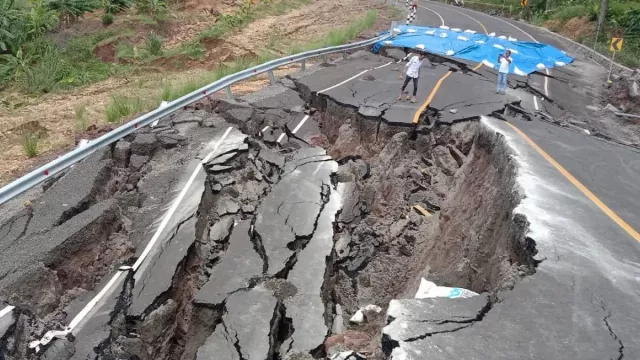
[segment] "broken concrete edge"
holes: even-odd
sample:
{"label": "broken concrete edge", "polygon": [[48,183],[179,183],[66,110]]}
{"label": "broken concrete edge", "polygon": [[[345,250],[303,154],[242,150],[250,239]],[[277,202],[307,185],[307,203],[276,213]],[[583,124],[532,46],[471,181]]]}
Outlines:
{"label": "broken concrete edge", "polygon": [[[400,299],[391,301],[387,310],[387,324],[382,330],[381,338],[383,351],[389,360],[409,359],[407,351],[403,348],[410,342],[423,339],[441,334],[455,332],[473,325],[477,322],[481,321],[499,300],[499,294],[512,288],[503,288],[476,297],[453,299],[444,298],[422,299]],[[547,258],[538,252],[535,241],[532,237],[532,233],[526,211],[521,210],[521,206],[526,196],[525,186],[521,183],[522,179],[521,174],[522,168],[516,148],[508,141],[503,132],[489,123],[487,117],[479,117],[479,129],[474,143],[480,142],[490,149],[492,161],[500,162],[500,158],[505,161],[513,178],[513,184],[510,194],[517,200],[515,205],[511,210],[511,221],[515,222],[521,231],[521,235],[516,240],[521,243],[513,244],[532,261],[529,276],[535,276],[535,268]],[[408,311],[402,311],[403,304],[411,304],[417,302],[425,304],[435,302],[446,309],[450,305],[459,305],[453,301],[472,304],[477,302],[482,297],[484,305],[478,308],[477,315],[466,319],[455,313],[448,314],[449,318],[442,318],[433,320],[417,319],[409,320],[405,318],[417,315]],[[411,330],[406,321],[421,324],[417,334],[403,338],[400,334]],[[426,330],[424,322],[430,322],[434,325]],[[437,309],[446,313],[449,310]]]}

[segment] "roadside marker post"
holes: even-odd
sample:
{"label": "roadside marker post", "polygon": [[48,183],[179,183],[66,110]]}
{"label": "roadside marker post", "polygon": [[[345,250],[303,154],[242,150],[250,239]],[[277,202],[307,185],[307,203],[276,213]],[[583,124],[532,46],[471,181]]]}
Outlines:
{"label": "roadside marker post", "polygon": [[610,45],[610,49],[609,49],[612,53],[610,68],[608,75],[607,82],[608,83],[612,82],[610,81],[613,66],[616,53],[620,51],[621,51],[624,39],[620,38],[612,37],[611,40]]}

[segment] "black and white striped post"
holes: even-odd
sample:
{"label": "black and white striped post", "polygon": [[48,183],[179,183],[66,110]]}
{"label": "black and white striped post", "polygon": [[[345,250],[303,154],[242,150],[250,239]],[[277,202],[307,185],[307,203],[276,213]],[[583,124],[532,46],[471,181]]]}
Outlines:
{"label": "black and white striped post", "polygon": [[416,16],[416,7],[410,7],[408,10],[407,20],[406,21],[406,25],[408,25],[412,23]]}

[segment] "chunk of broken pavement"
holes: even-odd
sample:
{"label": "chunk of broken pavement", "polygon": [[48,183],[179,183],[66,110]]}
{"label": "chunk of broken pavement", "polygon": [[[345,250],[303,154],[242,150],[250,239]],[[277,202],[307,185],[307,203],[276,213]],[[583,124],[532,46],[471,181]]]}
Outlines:
{"label": "chunk of broken pavement", "polygon": [[235,202],[227,199],[228,200],[223,200],[221,204],[219,204],[217,209],[216,211],[219,216],[223,216],[229,214],[236,214],[240,209],[239,205]]}
{"label": "chunk of broken pavement", "polygon": [[454,175],[458,168],[458,164],[449,151],[446,147],[442,146],[438,146],[433,149],[433,157],[434,155],[436,165],[441,169],[443,173],[450,176]]}
{"label": "chunk of broken pavement", "polygon": [[608,105],[604,108],[605,111],[614,112],[619,112],[619,109],[618,109],[614,106],[610,104],[606,104]]}
{"label": "chunk of broken pavement", "polygon": [[128,141],[121,140],[117,142],[114,151],[113,156],[116,167],[126,167],[131,153],[131,145]]}
{"label": "chunk of broken pavement", "polygon": [[174,147],[184,143],[187,139],[185,137],[179,134],[159,134],[158,133],[157,138],[161,146],[166,149]]}
{"label": "chunk of broken pavement", "polygon": [[285,159],[281,156],[270,150],[266,148],[262,148],[258,156],[259,158],[280,168],[284,166]]}
{"label": "chunk of broken pavement", "polygon": [[140,171],[149,160],[149,156],[142,156],[134,154],[132,156],[131,154],[129,165],[131,170],[134,171]]}
{"label": "chunk of broken pavement", "polygon": [[423,337],[445,332],[449,332],[471,326],[474,321],[479,321],[489,308],[490,302],[487,294],[482,294],[475,297],[450,299],[444,297],[420,299],[395,299],[390,302],[387,312],[388,325],[383,328],[383,349],[389,351],[400,343]]}
{"label": "chunk of broken pavement", "polygon": [[216,222],[215,224],[210,227],[209,239],[215,242],[219,242],[222,241],[228,237],[234,224],[233,217],[229,216],[230,217],[225,217]]}
{"label": "chunk of broken pavement", "polygon": [[458,166],[462,166],[464,162],[465,158],[465,155],[453,145],[452,144],[448,144],[447,146],[451,154],[456,161],[458,165]]}
{"label": "chunk of broken pavement", "polygon": [[628,85],[629,96],[632,98],[636,98],[640,97],[640,90],[638,84],[638,82],[634,81],[630,81]]}
{"label": "chunk of broken pavement", "polygon": [[359,309],[349,320],[351,322],[356,324],[360,324],[364,322],[365,318],[364,313],[363,311]]}
{"label": "chunk of broken pavement", "polygon": [[206,111],[202,110],[188,110],[186,111],[177,112],[172,119],[172,123],[175,124],[191,122],[195,122],[200,123],[206,115]]}
{"label": "chunk of broken pavement", "polygon": [[131,146],[131,150],[133,154],[140,155],[144,155],[148,156],[153,154],[157,148],[158,144],[157,138],[154,134],[148,133],[144,133],[140,134],[137,134]]}

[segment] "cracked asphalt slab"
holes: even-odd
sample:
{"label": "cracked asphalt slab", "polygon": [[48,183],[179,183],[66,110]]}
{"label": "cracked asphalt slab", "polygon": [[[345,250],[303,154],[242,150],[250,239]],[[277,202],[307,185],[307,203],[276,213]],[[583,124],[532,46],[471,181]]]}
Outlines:
{"label": "cracked asphalt slab", "polygon": [[[587,359],[620,358],[638,353],[640,344],[633,334],[638,318],[632,308],[637,306],[637,281],[640,271],[634,263],[640,254],[636,244],[619,242],[627,235],[606,217],[594,204],[590,203],[549,164],[505,123],[494,119],[483,119],[487,136],[495,138],[495,129],[504,135],[521,167],[518,183],[522,186],[526,197],[519,209],[531,223],[531,237],[535,239],[539,253],[547,258],[538,265],[535,274],[515,286],[513,290],[497,293],[498,300],[482,319],[470,326],[431,335],[432,328],[425,327],[417,340],[400,343],[399,347],[405,350],[413,358],[528,358]],[[403,330],[389,328],[388,332],[402,341]],[[457,301],[472,307],[468,299],[455,299],[448,302]],[[392,319],[394,313],[390,310],[388,314]],[[615,245],[606,243],[609,238]]]}
{"label": "cracked asphalt slab", "polygon": [[[78,166],[89,169],[84,179],[72,170],[48,189],[32,209],[20,209],[0,226],[3,256],[26,258],[39,241],[53,237],[24,268],[13,262],[0,264],[0,301],[16,305],[18,309],[0,319],[0,354],[11,360],[34,359],[22,343],[39,337],[48,330],[65,328],[122,265],[130,265],[139,257],[190,174],[194,180],[139,272],[122,275],[70,337],[57,339],[43,349],[47,360],[132,358],[183,359],[304,359],[324,357],[342,350],[362,351],[373,358],[524,358],[593,359],[634,357],[640,345],[634,337],[637,327],[638,244],[579,191],[505,121],[477,117],[497,112],[514,102],[534,114],[540,76],[523,79],[512,76],[507,96],[493,94],[493,70],[462,71],[470,66],[449,60],[422,69],[420,96],[427,97],[438,78],[455,68],[435,94],[424,120],[429,121],[435,111],[440,120],[412,141],[407,130],[420,103],[394,103],[401,81],[390,58],[359,52],[328,66],[319,66],[238,100],[221,100],[209,110],[187,110],[164,120],[156,129],[144,129]],[[636,209],[637,152],[532,118],[530,122],[504,112],[502,116],[530,136],[633,226]],[[412,299],[420,277],[432,278],[444,285],[465,285],[483,294],[469,299]],[[382,306],[387,316],[366,311],[364,324],[342,321],[370,302]],[[574,71],[559,73],[574,102],[585,101],[572,79]],[[556,103],[537,103],[553,114],[573,111]],[[452,16],[462,25],[473,20],[454,11],[442,12],[446,21]],[[419,215],[409,208],[417,203],[430,210],[430,216]],[[66,200],[63,189],[73,189],[76,181],[81,191]],[[228,135],[212,156],[208,157],[223,132]],[[331,346],[334,335],[344,343]],[[17,286],[26,280],[35,287]],[[477,223],[482,231],[467,230]]]}

